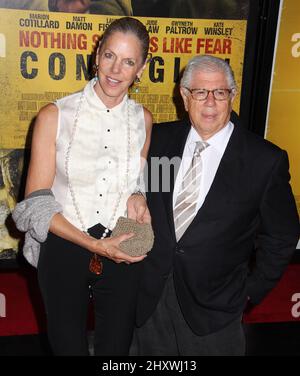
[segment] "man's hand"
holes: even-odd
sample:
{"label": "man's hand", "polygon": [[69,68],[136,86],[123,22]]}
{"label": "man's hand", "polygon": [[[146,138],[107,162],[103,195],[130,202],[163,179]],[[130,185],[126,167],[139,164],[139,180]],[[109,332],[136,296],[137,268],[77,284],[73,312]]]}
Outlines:
{"label": "man's hand", "polygon": [[151,223],[151,218],[150,214],[145,198],[140,194],[133,194],[128,198],[127,203],[127,208],[128,218],[132,219],[139,223]]}

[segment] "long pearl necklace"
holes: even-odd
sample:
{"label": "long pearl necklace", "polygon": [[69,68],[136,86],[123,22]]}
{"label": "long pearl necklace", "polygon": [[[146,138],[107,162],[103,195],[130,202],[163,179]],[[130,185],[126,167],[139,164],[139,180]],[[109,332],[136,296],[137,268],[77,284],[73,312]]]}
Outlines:
{"label": "long pearl necklace", "polygon": [[[69,143],[67,149],[65,161],[65,171],[67,179],[68,188],[70,191],[72,202],[74,208],[82,229],[82,231],[89,235],[88,230],[84,223],[79,207],[75,192],[74,187],[71,180],[70,173],[70,162],[72,146],[74,141],[81,109],[82,107],[83,98],[85,97],[84,90],[80,97],[78,106],[77,107],[73,126]],[[130,102],[128,97],[126,102],[127,108],[127,147],[126,164],[126,168],[124,180],[123,184],[120,190],[113,210],[112,215],[107,226],[102,234],[101,239],[104,239],[110,231],[110,229],[114,220],[124,191],[126,186],[128,186],[128,182],[130,163],[131,136],[130,131]],[[99,256],[95,253],[92,260],[90,265],[90,269],[97,274],[101,274],[102,270],[102,265],[98,265],[101,261]]]}

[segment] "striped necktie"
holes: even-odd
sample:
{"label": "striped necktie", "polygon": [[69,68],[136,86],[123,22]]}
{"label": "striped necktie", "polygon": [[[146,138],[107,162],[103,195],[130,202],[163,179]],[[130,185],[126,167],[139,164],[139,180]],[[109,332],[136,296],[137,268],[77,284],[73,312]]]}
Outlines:
{"label": "striped necktie", "polygon": [[181,238],[183,234],[192,221],[196,213],[196,207],[200,189],[200,184],[202,172],[202,163],[201,152],[210,145],[206,142],[198,141],[196,144],[191,164],[185,174],[182,181],[181,187],[178,193],[173,213],[174,219],[176,237],[177,241]]}

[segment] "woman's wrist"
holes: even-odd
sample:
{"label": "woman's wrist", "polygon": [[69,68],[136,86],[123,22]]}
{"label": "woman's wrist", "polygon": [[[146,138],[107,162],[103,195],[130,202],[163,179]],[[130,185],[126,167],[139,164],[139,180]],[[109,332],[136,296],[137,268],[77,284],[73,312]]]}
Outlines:
{"label": "woman's wrist", "polygon": [[105,246],[105,239],[98,239],[91,237],[90,236],[89,243],[89,244],[87,248],[90,252],[94,253],[104,256],[108,255],[107,254],[107,250]]}
{"label": "woman's wrist", "polygon": [[131,196],[136,195],[143,197],[147,202],[146,195],[146,193],[141,190],[137,190],[135,191],[131,194]]}
{"label": "woman's wrist", "polygon": [[84,233],[85,239],[86,245],[85,243],[85,248],[91,252],[94,253],[96,253],[96,244],[98,240],[99,239],[97,239],[93,237],[88,234]]}

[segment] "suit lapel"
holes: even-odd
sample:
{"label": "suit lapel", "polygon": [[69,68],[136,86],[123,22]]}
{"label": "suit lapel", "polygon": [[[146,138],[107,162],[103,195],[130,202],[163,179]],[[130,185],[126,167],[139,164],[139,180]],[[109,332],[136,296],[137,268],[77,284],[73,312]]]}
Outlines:
{"label": "suit lapel", "polygon": [[[171,160],[176,157],[181,159],[182,157],[186,141],[188,135],[190,130],[190,124],[188,118],[177,125],[178,129],[176,130],[176,134],[174,134],[170,143],[164,154],[169,160]],[[165,207],[170,228],[172,236],[176,239],[175,232],[173,216],[173,196],[174,186],[178,170],[172,168],[170,172],[170,188],[167,192],[163,192],[162,195]]]}
{"label": "suit lapel", "polygon": [[191,228],[203,220],[209,220],[211,211],[220,201],[221,197],[223,201],[232,196],[232,195],[240,185],[239,178],[242,175],[239,173],[244,167],[242,155],[243,151],[243,137],[241,137],[241,131],[236,125],[232,134],[218,168],[214,179],[203,204],[192,221],[189,227],[183,235],[180,241],[186,236]]}

